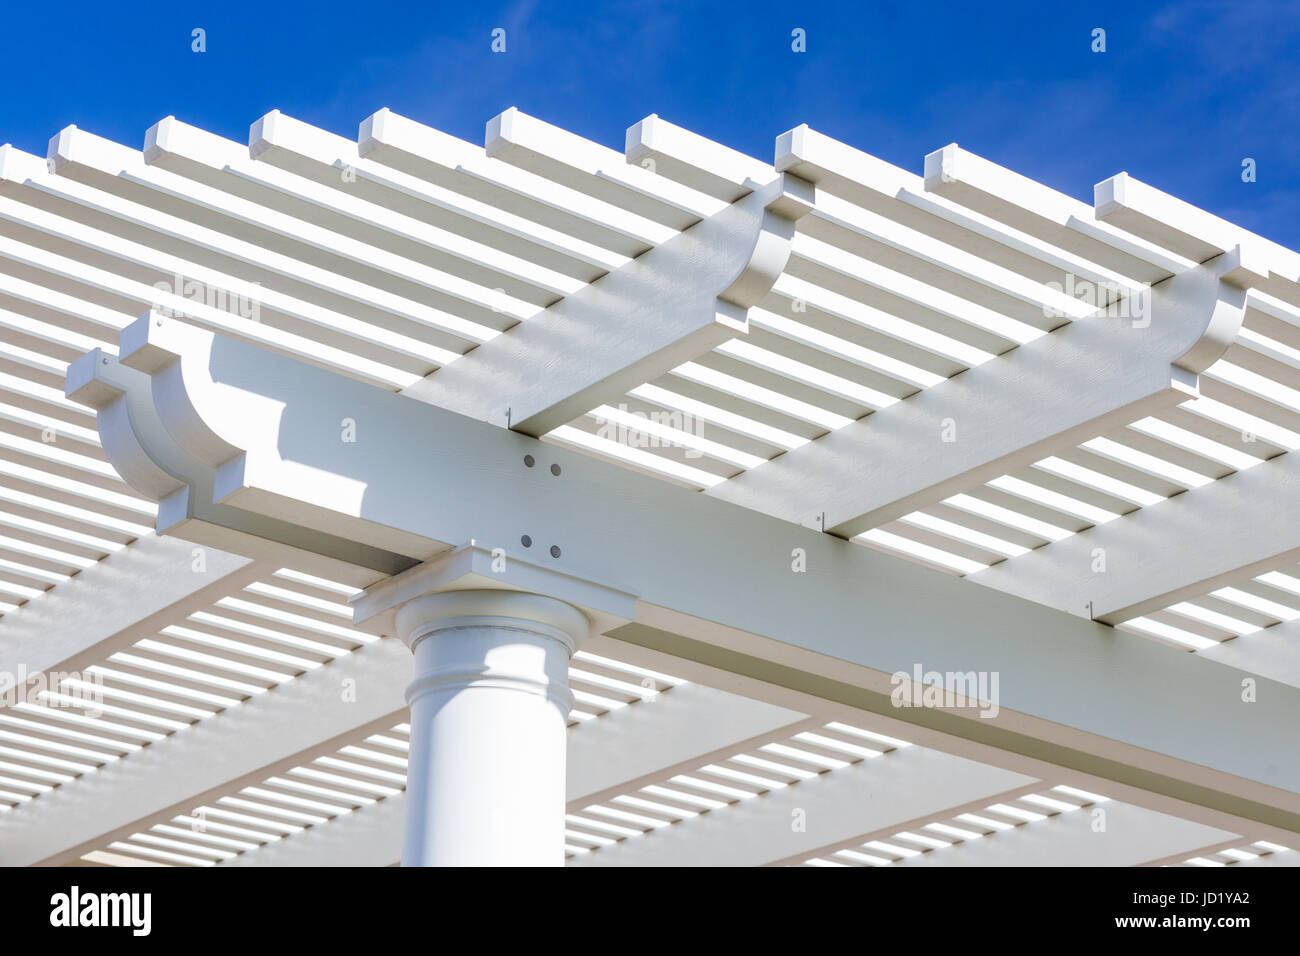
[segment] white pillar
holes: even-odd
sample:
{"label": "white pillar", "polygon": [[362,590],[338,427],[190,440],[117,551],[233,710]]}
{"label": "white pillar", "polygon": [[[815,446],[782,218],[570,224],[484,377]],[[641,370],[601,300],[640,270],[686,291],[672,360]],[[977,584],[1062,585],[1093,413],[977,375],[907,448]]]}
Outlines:
{"label": "white pillar", "polygon": [[564,602],[531,593],[483,589],[429,594],[404,603],[396,612],[396,631],[415,654],[415,677],[406,694],[411,710],[411,740],[406,797],[407,812],[402,859],[406,866],[512,865],[563,866],[567,716],[573,701],[567,683],[568,662],[578,643],[587,636],[589,625],[584,614]]}

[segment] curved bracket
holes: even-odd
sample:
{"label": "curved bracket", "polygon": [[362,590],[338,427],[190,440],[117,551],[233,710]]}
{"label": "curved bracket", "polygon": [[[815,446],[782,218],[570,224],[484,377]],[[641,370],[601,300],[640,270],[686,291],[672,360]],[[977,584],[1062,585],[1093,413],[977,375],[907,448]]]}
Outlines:
{"label": "curved bracket", "polygon": [[[201,372],[204,338],[211,334],[150,312],[122,332],[122,359],[95,348],[69,366],[65,389],[68,398],[95,409],[102,448],[117,471],[134,490],[159,504],[156,527],[159,534],[173,535],[204,545],[260,559],[275,560],[362,587],[379,576],[397,573],[415,564],[413,558],[334,535],[315,533],[273,516],[258,514],[221,502],[214,494],[218,469],[213,466],[214,448],[232,452],[226,464],[242,464],[245,453],[217,435],[232,424],[211,410],[222,405],[213,399],[217,386]],[[161,339],[190,346],[173,352],[159,344]],[[207,397],[196,400],[190,386]],[[152,342],[147,330],[155,329]]]}
{"label": "curved bracket", "polygon": [[1266,266],[1262,278],[1257,270],[1262,267],[1243,246],[1238,247],[1152,287],[1153,320],[1158,312],[1169,312],[1175,317],[1187,311],[1206,316],[1205,323],[1192,343],[1172,363],[1177,367],[1197,375],[1219,360],[1235,340],[1244,320],[1248,289],[1267,277]]}
{"label": "curved bracket", "polygon": [[[755,468],[705,493],[801,524],[815,513],[824,521],[823,530],[844,538],[857,535],[1142,418],[1199,396],[1198,375],[1221,357],[1235,339],[1244,319],[1247,291],[1255,273],[1239,248],[1156,284],[1136,297],[1122,298],[1087,316]],[[957,445],[935,442],[940,422],[960,421],[963,438]],[[900,448],[908,453],[907,469],[896,465]]]}
{"label": "curved bracket", "polygon": [[736,202],[525,321],[405,390],[403,394],[481,420],[505,424],[521,433],[540,436],[606,402],[617,401],[626,392],[704,354],[726,340],[748,332],[747,312],[768,293],[788,262],[797,221],[813,207],[815,187],[791,174],[781,173]]}

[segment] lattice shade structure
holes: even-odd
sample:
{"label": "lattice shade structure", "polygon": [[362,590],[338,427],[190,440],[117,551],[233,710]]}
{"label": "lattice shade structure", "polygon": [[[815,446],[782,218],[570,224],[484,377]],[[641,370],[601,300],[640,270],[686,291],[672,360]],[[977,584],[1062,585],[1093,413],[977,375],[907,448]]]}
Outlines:
{"label": "lattice shade structure", "polygon": [[[778,137],[769,163],[650,115],[614,150],[511,109],[492,119],[479,146],[381,109],[346,138],[272,111],[238,143],[167,117],[135,149],[69,126],[42,157],[0,146],[0,670],[16,676],[0,702],[0,863],[205,866],[511,862],[598,865],[1293,865],[1300,822],[1300,774],[1292,739],[1300,711],[1300,525],[1293,519],[1300,429],[1300,255],[1119,173],[1081,202],[951,144],[910,172],[802,126]],[[461,842],[439,827],[472,805]]]}

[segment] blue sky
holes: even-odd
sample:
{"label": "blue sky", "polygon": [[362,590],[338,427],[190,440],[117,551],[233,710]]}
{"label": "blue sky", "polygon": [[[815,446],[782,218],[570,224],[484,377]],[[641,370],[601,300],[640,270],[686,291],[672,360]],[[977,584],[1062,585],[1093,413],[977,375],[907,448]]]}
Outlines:
{"label": "blue sky", "polygon": [[[1295,145],[1300,116],[1300,4],[1259,2],[1092,3],[1061,8],[1045,2],[672,3],[403,3],[390,0],[292,5],[264,3],[65,3],[9,5],[0,23],[5,95],[0,100],[0,139],[43,155],[50,135],[70,123],[139,148],[146,128],[168,114],[245,142],[249,123],[272,108],[354,138],[359,120],[382,106],[479,143],[488,118],[511,106],[620,149],[625,128],[650,112],[769,161],[775,136],[800,122],[918,173],[925,153],[953,142],[1089,202],[1092,184],[1122,170],[1287,245],[1300,249],[1300,162]],[[492,54],[489,35],[495,26],[507,29],[507,53]],[[789,36],[796,26],[807,32],[807,53],[792,53]],[[1240,165],[1247,156],[1257,161],[1257,182],[1242,183]],[[206,29],[207,53],[192,53],[190,31]],[[1107,52],[1091,52],[1091,30],[1106,29]]]}

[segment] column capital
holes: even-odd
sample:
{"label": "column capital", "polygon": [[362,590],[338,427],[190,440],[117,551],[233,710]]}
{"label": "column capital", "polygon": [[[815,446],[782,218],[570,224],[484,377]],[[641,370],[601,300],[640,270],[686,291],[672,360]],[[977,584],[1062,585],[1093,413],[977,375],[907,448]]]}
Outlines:
{"label": "column capital", "polygon": [[405,695],[412,707],[420,698],[477,689],[527,693],[548,699],[565,718],[575,703],[567,685],[568,662],[579,645],[589,636],[591,623],[583,612],[557,599],[525,592],[496,589],[476,589],[426,594],[403,604],[396,612],[397,634],[415,655],[415,676]]}
{"label": "column capital", "polygon": [[[463,605],[483,608],[485,616],[503,616],[491,607],[504,607],[508,594],[524,598],[549,597],[583,617],[591,631],[599,634],[635,618],[636,596],[630,591],[528,561],[499,549],[493,549],[471,542],[377,583],[352,598],[354,626],[368,632],[407,639],[403,628],[422,614],[442,614],[445,602],[422,603],[416,611],[416,602],[451,593],[477,596],[472,603],[469,598],[457,598]],[[568,625],[556,624],[562,630]]]}
{"label": "column capital", "polygon": [[491,628],[498,631],[513,631],[555,640],[566,648],[570,656],[590,636],[591,622],[582,611],[558,599],[527,592],[502,589],[474,588],[476,589],[442,591],[422,595],[402,604],[394,614],[396,634],[413,651],[426,636],[468,628]]}

